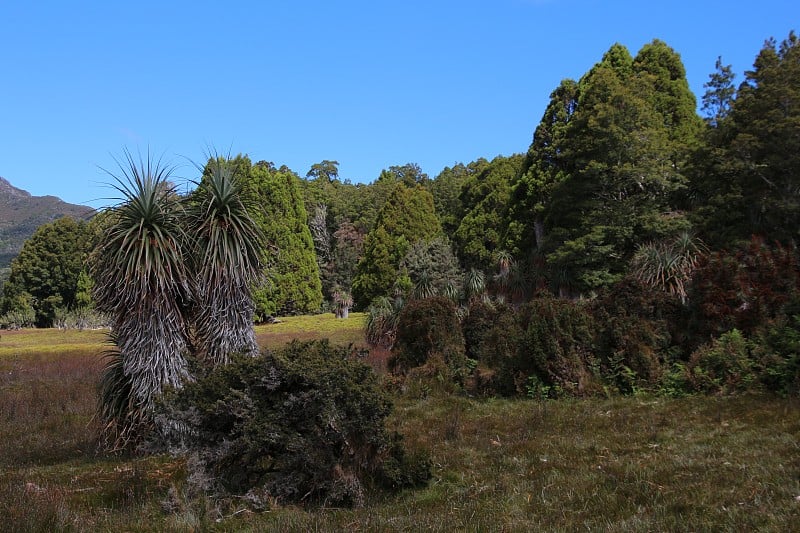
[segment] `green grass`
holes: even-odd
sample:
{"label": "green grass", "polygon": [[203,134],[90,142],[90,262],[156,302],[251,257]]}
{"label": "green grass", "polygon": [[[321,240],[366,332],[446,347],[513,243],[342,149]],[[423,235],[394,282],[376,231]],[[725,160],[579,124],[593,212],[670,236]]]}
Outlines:
{"label": "green grass", "polygon": [[291,339],[308,340],[322,338],[329,338],[332,342],[342,344],[353,344],[359,347],[366,347],[363,330],[366,317],[364,313],[351,313],[348,319],[336,319],[332,313],[318,315],[298,316],[280,318],[280,323],[260,325],[255,328],[257,338],[261,347],[276,348]]}
{"label": "green grass", "polygon": [[26,329],[24,330],[2,331],[0,337],[0,363],[13,357],[44,356],[54,354],[60,357],[68,353],[84,354],[102,351],[108,334],[108,330],[92,330],[88,331],[43,329]]}
{"label": "green grass", "polygon": [[[391,496],[371,495],[364,509],[307,509],[285,507],[254,514],[237,500],[217,511],[208,500],[188,501],[183,494],[185,470],[181,461],[163,456],[130,459],[95,454],[94,395],[104,337],[102,332],[29,331],[3,333],[0,342],[0,531],[190,531],[326,531],[340,529],[367,531],[751,531],[800,531],[800,402],[768,396],[662,398],[636,397],[538,402],[471,398],[412,392],[399,397],[389,425],[403,433],[410,448],[430,450],[434,476],[428,487]],[[343,342],[363,343],[360,331],[363,316],[341,321],[324,316],[286,318],[283,323],[256,328],[262,344],[275,346],[293,337],[330,336]]]}

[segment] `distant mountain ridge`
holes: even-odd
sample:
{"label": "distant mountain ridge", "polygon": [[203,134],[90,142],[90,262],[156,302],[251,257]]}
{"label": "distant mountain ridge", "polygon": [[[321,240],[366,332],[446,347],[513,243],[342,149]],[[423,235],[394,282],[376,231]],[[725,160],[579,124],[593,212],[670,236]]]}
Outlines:
{"label": "distant mountain ridge", "polygon": [[15,187],[4,178],[0,176],[0,269],[8,267],[11,261],[19,252],[25,240],[31,236],[40,225],[50,222],[64,216],[70,216],[77,219],[85,219],[94,211],[90,207],[67,203],[54,196],[32,196],[29,192]]}

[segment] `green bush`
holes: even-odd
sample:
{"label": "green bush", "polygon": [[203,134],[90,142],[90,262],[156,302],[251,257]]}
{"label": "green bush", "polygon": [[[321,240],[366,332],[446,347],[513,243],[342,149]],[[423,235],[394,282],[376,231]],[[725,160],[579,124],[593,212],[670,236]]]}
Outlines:
{"label": "green bush", "polygon": [[503,373],[500,371],[508,366],[510,360],[516,356],[519,346],[521,331],[514,308],[496,303],[492,305],[481,300],[476,300],[470,305],[469,312],[462,322],[467,358],[477,362],[477,368],[473,371],[469,385],[470,392],[483,393],[495,393],[513,394],[518,391],[509,372]]}
{"label": "green bush", "polygon": [[366,490],[380,487],[393,489],[422,484],[430,478],[430,465],[425,459],[407,454],[398,435],[386,431],[385,422],[392,405],[369,366],[350,359],[351,348],[333,346],[324,340],[303,343],[295,341],[278,352],[255,357],[236,357],[231,364],[216,368],[207,376],[166,397],[158,419],[162,428],[181,428],[181,431],[163,431],[174,444],[184,444],[189,454],[189,482],[193,488],[216,496],[241,495],[262,506],[271,501],[306,503],[313,502],[328,505],[361,505]]}
{"label": "green bush", "polygon": [[0,328],[7,329],[18,329],[32,327],[34,326],[36,317],[35,312],[32,308],[28,308],[24,309],[15,309],[8,312],[0,317]]}
{"label": "green bush", "polygon": [[611,288],[593,304],[593,313],[597,326],[596,353],[600,361],[600,369],[606,384],[622,393],[632,393],[635,389],[656,387],[660,382],[671,361],[670,352],[673,342],[673,333],[670,327],[680,313],[680,300],[663,291],[644,286],[630,279],[626,279]]}
{"label": "green bush", "polygon": [[462,331],[465,343],[465,352],[467,357],[481,362],[484,358],[485,343],[488,333],[494,325],[497,314],[496,310],[489,302],[485,302],[481,300],[476,300],[468,306],[468,311],[462,322]]}
{"label": "green bush", "polygon": [[728,394],[747,390],[753,387],[757,382],[757,377],[749,351],[747,340],[739,330],[734,329],[725,333],[710,343],[697,349],[692,355],[686,368],[689,375],[689,380],[695,390],[700,392]]}
{"label": "green bush", "polygon": [[508,384],[511,380],[518,392],[525,393],[531,376],[535,375],[544,385],[550,386],[551,393],[581,395],[593,393],[596,387],[596,378],[593,374],[594,360],[593,351],[595,323],[585,303],[547,297],[533,299],[519,310],[520,340],[516,355],[507,359],[500,371],[500,382]]}
{"label": "green bush", "polygon": [[800,394],[800,315],[793,315],[792,317],[779,320],[764,329],[754,336],[752,344],[752,356],[758,367],[761,381],[768,390],[784,396]]}
{"label": "green bush", "polygon": [[685,364],[681,362],[676,362],[663,374],[659,388],[659,393],[674,398],[684,397],[693,392],[692,382],[689,378],[690,376]]}
{"label": "green bush", "polygon": [[397,336],[389,366],[392,371],[398,373],[406,373],[410,370],[431,363],[442,363],[446,366],[445,370],[451,374],[447,377],[458,379],[463,376],[466,362],[463,338],[455,304],[448,298],[437,296],[408,302],[400,313],[398,319]]}

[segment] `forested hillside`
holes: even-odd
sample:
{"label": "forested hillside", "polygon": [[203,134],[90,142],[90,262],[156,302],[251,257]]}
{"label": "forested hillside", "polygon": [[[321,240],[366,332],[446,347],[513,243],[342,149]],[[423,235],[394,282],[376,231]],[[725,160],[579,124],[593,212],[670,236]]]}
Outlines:
{"label": "forested hillside", "polygon": [[[382,298],[406,297],[413,292],[448,295],[460,302],[479,289],[516,305],[543,291],[570,300],[597,298],[632,276],[680,293],[686,303],[690,274],[677,258],[682,252],[671,245],[682,238],[686,250],[704,251],[701,255],[743,253],[754,237],[768,249],[780,245],[794,251],[800,225],[800,188],[798,180],[800,73],[797,38],[794,32],[782,41],[768,40],[755,59],[753,69],[739,76],[719,58],[700,97],[691,92],[679,53],[657,38],[632,54],[622,43],[611,46],[579,80],[564,79],[552,92],[539,124],[531,124],[533,136],[527,153],[500,155],[452,165],[432,177],[414,163],[390,165],[371,183],[354,183],[339,175],[337,160],[317,162],[303,177],[291,169],[264,161],[253,164],[245,154],[225,159],[241,177],[256,220],[266,235],[264,255],[266,281],[256,293],[256,318],[331,309],[343,302],[362,310]],[[53,218],[53,205],[78,218],[88,211],[50,198],[34,198],[2,181],[2,238],[8,254],[15,253],[7,239]],[[13,290],[47,299],[36,285],[41,277],[29,276]],[[4,311],[14,309],[7,293]],[[16,268],[21,271],[29,267],[21,260]]]}
{"label": "forested hillside", "polygon": [[19,252],[24,241],[32,235],[39,226],[63,216],[71,216],[75,218],[87,218],[93,210],[88,207],[66,203],[53,196],[38,197],[15,187],[5,179],[0,176],[0,270],[8,267],[11,261]]}

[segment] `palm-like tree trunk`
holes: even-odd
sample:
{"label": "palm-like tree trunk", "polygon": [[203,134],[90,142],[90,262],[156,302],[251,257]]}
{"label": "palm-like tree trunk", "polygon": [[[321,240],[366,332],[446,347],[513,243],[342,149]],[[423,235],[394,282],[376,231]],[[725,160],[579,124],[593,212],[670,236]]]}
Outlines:
{"label": "palm-like tree trunk", "polygon": [[134,443],[152,421],[154,398],[167,387],[179,387],[189,376],[186,357],[188,341],[181,304],[187,297],[187,275],[181,255],[185,234],[182,227],[182,204],[169,182],[170,170],[150,160],[137,162],[126,150],[126,163],[120,163],[121,177],[114,176],[117,181],[116,189],[122,195],[121,202],[108,213],[110,221],[101,244],[93,255],[92,269],[95,280],[94,294],[98,309],[109,314],[112,321],[112,341],[117,347],[112,364],[107,366],[101,382],[100,413],[107,439],[115,448]]}
{"label": "palm-like tree trunk", "polygon": [[203,177],[190,201],[190,226],[195,236],[189,260],[193,270],[194,324],[196,347],[201,358],[208,364],[214,366],[227,363],[231,354],[238,353],[256,354],[258,350],[253,328],[254,305],[251,290],[263,277],[262,252],[263,237],[242,199],[240,177],[235,175],[233,166],[221,157],[210,159]]}

